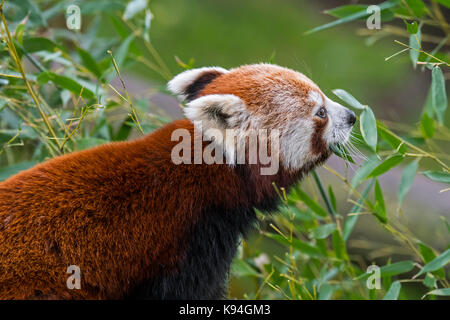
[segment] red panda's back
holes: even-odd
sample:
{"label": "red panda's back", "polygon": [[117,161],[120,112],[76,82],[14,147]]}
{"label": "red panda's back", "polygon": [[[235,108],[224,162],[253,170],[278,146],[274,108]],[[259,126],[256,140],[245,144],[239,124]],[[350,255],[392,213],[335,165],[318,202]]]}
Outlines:
{"label": "red panda's back", "polygon": [[[182,175],[175,174],[177,169],[170,159],[171,147],[168,143],[173,126],[186,126],[187,121],[181,121],[134,142],[114,143],[50,160],[0,183],[0,298],[121,298],[133,284],[161,271],[161,265],[167,273],[183,256],[179,247],[183,242],[184,231],[194,219],[186,214],[192,211],[193,204],[180,197],[171,197],[183,187]],[[66,280],[69,276],[66,271],[69,265],[76,265],[81,269],[83,290],[67,290]]]}

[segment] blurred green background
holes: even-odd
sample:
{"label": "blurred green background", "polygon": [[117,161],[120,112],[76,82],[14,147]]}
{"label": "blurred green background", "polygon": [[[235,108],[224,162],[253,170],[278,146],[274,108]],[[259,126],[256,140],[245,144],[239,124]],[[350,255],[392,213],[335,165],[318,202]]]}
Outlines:
{"label": "blurred green background", "polygon": [[[181,71],[174,58],[175,55],[185,62],[193,57],[196,66],[216,65],[230,68],[245,64],[265,62],[272,58],[275,63],[303,72],[314,81],[331,97],[330,89],[341,88],[350,90],[359,100],[370,102],[379,118],[400,119],[404,122],[416,119],[424,103],[430,79],[419,71],[413,72],[408,54],[401,55],[388,62],[383,60],[398,50],[391,37],[383,39],[371,46],[365,45],[365,38],[357,35],[357,28],[365,28],[365,21],[360,21],[310,35],[304,35],[305,31],[335,19],[323,14],[323,10],[344,4],[344,1],[255,0],[240,1],[236,0],[221,1],[217,0],[166,0],[162,1],[152,0],[149,5],[154,17],[151,29],[151,39],[174,73]],[[144,71],[138,64],[133,70],[146,77],[157,79],[153,73]]]}

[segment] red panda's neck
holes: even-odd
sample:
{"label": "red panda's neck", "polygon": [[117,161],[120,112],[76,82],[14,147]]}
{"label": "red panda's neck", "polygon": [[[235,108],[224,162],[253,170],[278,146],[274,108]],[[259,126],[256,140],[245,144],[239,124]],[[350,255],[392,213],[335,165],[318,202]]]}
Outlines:
{"label": "red panda's neck", "polygon": [[[193,138],[191,144],[191,155],[190,164],[172,164],[173,171],[178,175],[182,175],[183,183],[190,182],[194,182],[189,187],[192,196],[203,200],[203,205],[219,205],[228,208],[249,206],[247,207],[258,207],[261,205],[265,208],[267,202],[275,202],[279,200],[275,187],[288,189],[301,178],[304,170],[289,171],[280,166],[279,170],[273,175],[262,175],[261,164],[238,164],[234,165],[222,164],[194,164],[194,152],[195,148]],[[194,131],[194,125],[188,120],[179,120],[171,123],[153,135],[149,148],[164,148],[167,157],[172,157],[172,150],[181,140],[172,141],[172,133],[178,129],[183,129],[188,131],[192,139],[196,133]],[[204,149],[210,143],[204,142],[202,149]]]}
{"label": "red panda's neck", "polygon": [[154,296],[170,299],[188,298],[210,299],[223,297],[226,276],[240,240],[256,222],[255,208],[264,211],[274,210],[280,199],[273,185],[287,189],[300,178],[301,173],[289,173],[282,169],[275,175],[261,175],[260,166],[240,164],[233,166],[225,164],[174,164],[170,156],[172,148],[179,142],[170,140],[171,134],[176,128],[183,128],[193,132],[193,124],[186,120],[174,122],[149,136],[148,145],[163,150],[165,166],[165,171],[160,173],[172,186],[171,194],[159,194],[163,198],[175,196],[182,201],[182,206],[173,207],[172,220],[183,221],[182,227],[178,226],[181,232],[177,253],[179,263],[169,272],[150,279],[148,283],[144,283],[131,292],[131,296],[152,298]]}

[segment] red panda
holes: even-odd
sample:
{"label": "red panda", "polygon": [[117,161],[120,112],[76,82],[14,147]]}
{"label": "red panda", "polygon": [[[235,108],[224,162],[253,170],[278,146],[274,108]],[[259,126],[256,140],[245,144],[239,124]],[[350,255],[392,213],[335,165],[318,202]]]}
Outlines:
{"label": "red panda", "polygon": [[[355,120],[354,113],[326,97],[316,84],[299,72],[269,64],[244,65],[231,70],[215,67],[194,69],[183,72],[169,82],[168,89],[186,101],[185,112],[188,119],[175,121],[144,137],[133,141],[112,143],[55,158],[22,172],[0,183],[0,299],[112,299],[135,298],[160,299],[223,299],[227,272],[239,242],[257,220],[254,209],[268,211],[277,207],[278,197],[273,185],[288,188],[310,170],[325,161],[331,153],[330,146],[347,140]],[[231,128],[244,133],[252,129],[278,130],[280,147],[269,151],[279,153],[279,167],[274,174],[261,174],[262,163],[238,163],[234,157],[237,145],[233,143],[223,143],[223,152],[232,158],[225,163],[195,163],[185,149],[182,156],[188,163],[175,163],[173,156],[179,140],[174,139],[174,132],[181,129],[195,137],[197,125],[201,123],[204,133],[213,128],[223,132]],[[80,269],[81,289],[68,289],[66,269],[73,264]],[[212,139],[201,143],[200,151],[220,142]]]}

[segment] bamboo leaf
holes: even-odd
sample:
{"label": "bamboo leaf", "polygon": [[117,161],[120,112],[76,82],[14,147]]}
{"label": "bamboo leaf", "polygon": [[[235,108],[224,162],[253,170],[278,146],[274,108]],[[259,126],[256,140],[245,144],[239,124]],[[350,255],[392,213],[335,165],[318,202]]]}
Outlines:
{"label": "bamboo leaf", "polygon": [[328,224],[325,224],[315,228],[311,230],[311,236],[316,239],[324,239],[326,238],[332,233],[336,230],[336,224],[332,223]]}
{"label": "bamboo leaf", "polygon": [[298,189],[297,192],[297,194],[302,201],[317,214],[320,216],[324,217],[328,215],[326,210],[322,208],[319,204],[310,198],[305,192],[300,189]]}
{"label": "bamboo leaf", "polygon": [[403,155],[394,155],[384,161],[373,170],[368,176],[368,178],[371,178],[379,176],[383,174],[399,164],[403,161],[404,157]]}
{"label": "bamboo leaf", "polygon": [[416,276],[416,277],[427,272],[431,272],[439,269],[445,266],[449,263],[450,263],[450,249],[447,249],[447,250],[437,257],[425,265]]}
{"label": "bamboo leaf", "polygon": [[[406,261],[402,261],[383,266],[380,269],[380,275],[382,278],[391,277],[400,274],[406,273],[410,271],[414,268],[414,262],[409,260],[404,260]],[[360,280],[367,279],[370,275],[369,273],[365,273],[356,278]]]}
{"label": "bamboo leaf", "polygon": [[398,281],[394,281],[384,297],[383,296],[383,300],[397,300],[401,289],[401,283]]}
{"label": "bamboo leaf", "polygon": [[411,34],[409,38],[409,45],[412,49],[409,50],[410,59],[411,59],[413,66],[414,70],[417,66],[418,59],[420,55],[419,49],[420,51],[421,47],[421,32],[422,31],[418,30],[415,34]]}
{"label": "bamboo leaf", "polygon": [[374,192],[375,194],[375,201],[376,201],[374,213],[375,215],[381,223],[387,223],[387,219],[385,203],[381,188],[379,184],[378,180],[376,180]]}
{"label": "bamboo leaf", "polygon": [[436,289],[429,292],[422,297],[422,299],[428,295],[446,296],[450,296],[450,288],[444,288],[442,289]]}
{"label": "bamboo leaf", "polygon": [[434,0],[436,1],[443,5],[444,6],[448,8],[450,8],[450,0]]}
{"label": "bamboo leaf", "polygon": [[336,198],[331,185],[330,185],[328,189],[329,196],[331,204],[335,212],[337,212],[337,203]]}
{"label": "bamboo leaf", "polygon": [[426,172],[422,172],[422,174],[429,178],[429,179],[440,182],[450,184],[450,174],[442,171],[424,171]]}
{"label": "bamboo leaf", "polygon": [[292,244],[293,247],[299,251],[303,253],[312,257],[322,257],[324,256],[322,252],[318,248],[313,246],[298,239],[294,238],[292,239],[292,243],[286,238],[280,235],[271,233],[266,233],[267,236],[271,238],[284,245],[288,246]]}
{"label": "bamboo leaf", "polygon": [[[436,255],[434,251],[428,246],[422,242],[418,242],[418,248],[422,258],[425,263],[429,263],[430,262],[436,258]],[[433,272],[437,277],[441,278],[445,278],[445,269],[441,268],[434,271]]]}
{"label": "bamboo leaf", "polygon": [[374,151],[376,151],[377,143],[377,129],[376,120],[373,112],[370,107],[366,106],[361,114],[360,119],[360,128],[363,138],[369,147]]}
{"label": "bamboo leaf", "polygon": [[231,268],[231,272],[235,275],[240,276],[246,276],[259,277],[261,276],[253,267],[243,260],[241,259],[235,259],[232,264]]}
{"label": "bamboo leaf", "polygon": [[79,47],[77,47],[77,51],[82,61],[84,66],[90,71],[98,78],[102,77],[101,76],[101,72],[100,69],[95,60],[91,55],[90,53]]}
{"label": "bamboo leaf", "polygon": [[127,5],[125,11],[123,15],[123,19],[126,20],[130,19],[140,12],[144,10],[147,6],[147,0],[131,0]]}
{"label": "bamboo leaf", "polygon": [[94,93],[74,80],[66,76],[59,75],[55,73],[49,71],[45,71],[41,73],[37,78],[38,84],[44,84],[50,81],[57,85],[74,93],[77,97],[80,95],[86,98],[94,98]]}
{"label": "bamboo leaf", "polygon": [[[370,15],[366,10],[364,10],[352,14],[340,19],[334,21],[323,25],[312,29],[306,32],[305,34],[307,35],[339,25],[356,20],[362,18],[366,17]],[[382,10],[383,10],[396,7],[398,5],[396,1],[386,1],[378,5],[381,11]]]}
{"label": "bamboo leaf", "polygon": [[422,134],[424,138],[432,138],[434,134],[435,131],[433,118],[429,116],[426,112],[424,112],[421,118],[421,123],[420,127]]}
{"label": "bamboo leaf", "polygon": [[352,107],[357,109],[364,110],[365,106],[363,105],[355,98],[349,93],[342,89],[336,89],[332,92],[342,100]]}
{"label": "bamboo leaf", "polygon": [[437,66],[432,69],[432,77],[431,92],[432,106],[436,113],[438,122],[442,125],[444,122],[444,117],[448,104],[445,85],[445,79],[442,70]]}
{"label": "bamboo leaf", "polygon": [[414,180],[415,175],[417,171],[419,162],[420,161],[416,160],[410,163],[404,167],[400,182],[398,188],[398,199],[400,204],[401,204],[404,198],[410,189]]}
{"label": "bamboo leaf", "polygon": [[[358,218],[358,215],[353,215],[348,217],[345,221],[343,233],[343,238],[345,242],[348,238],[355,225]],[[366,187],[363,192],[362,195],[362,199],[358,199],[357,205],[354,205],[350,212],[353,213],[359,213],[361,210],[361,205],[368,194],[372,188],[375,181],[374,182],[374,178]]]}

